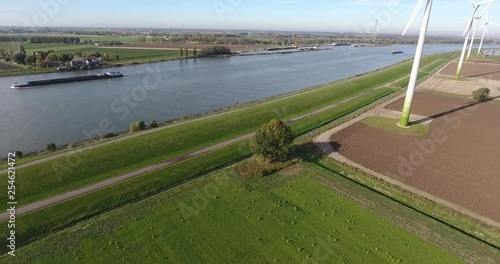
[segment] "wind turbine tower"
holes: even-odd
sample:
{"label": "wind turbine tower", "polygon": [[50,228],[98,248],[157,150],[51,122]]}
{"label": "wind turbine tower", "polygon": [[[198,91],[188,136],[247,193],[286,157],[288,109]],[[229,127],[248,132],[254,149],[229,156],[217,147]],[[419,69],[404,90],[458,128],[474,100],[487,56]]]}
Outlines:
{"label": "wind turbine tower", "polygon": [[472,26],[476,15],[476,13],[481,6],[489,4],[496,1],[496,0],[485,1],[483,2],[477,3],[473,0],[470,0],[471,4],[472,2],[473,10],[472,15],[471,15],[469,23],[466,25],[466,29],[463,35],[465,36],[466,35],[461,55],[457,69],[456,76],[457,79],[459,79],[461,74],[462,69],[466,51],[467,51],[467,46],[469,39],[469,38],[471,31]]}
{"label": "wind turbine tower", "polygon": [[408,127],[410,117],[414,94],[416,87],[421,60],[423,53],[426,36],[432,8],[433,0],[419,0],[409,21],[403,33],[403,37],[408,30],[416,16],[419,12],[425,2],[427,2],[426,5],[423,22],[422,23],[418,42],[415,56],[411,73],[405,101],[400,122],[399,121],[398,126],[406,128]]}
{"label": "wind turbine tower", "polygon": [[376,45],[376,43],[378,32],[378,25],[379,21],[377,20],[375,20],[375,29],[372,41],[373,45]]}

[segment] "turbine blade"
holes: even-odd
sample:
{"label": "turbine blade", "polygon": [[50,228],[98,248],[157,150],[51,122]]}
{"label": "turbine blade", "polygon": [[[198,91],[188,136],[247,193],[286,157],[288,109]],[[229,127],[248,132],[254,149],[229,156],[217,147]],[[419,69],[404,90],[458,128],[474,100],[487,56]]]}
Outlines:
{"label": "turbine blade", "polygon": [[496,0],[488,0],[490,1],[485,1],[478,3],[477,2],[477,6],[481,6],[489,4],[498,1]]}
{"label": "turbine blade", "polygon": [[405,35],[412,24],[415,18],[419,12],[422,7],[423,3],[427,0],[419,0],[409,20],[407,25],[404,30],[402,34],[403,36]]}
{"label": "turbine blade", "polygon": [[477,7],[476,6],[476,4],[474,0],[470,0],[470,4],[471,3],[473,8]]}
{"label": "turbine blade", "polygon": [[488,9],[486,7],[484,10],[479,13],[476,17],[479,19],[482,19],[483,17],[483,16]]}
{"label": "turbine blade", "polygon": [[473,24],[474,16],[477,9],[475,8],[470,18],[468,23],[466,25],[465,32],[464,30],[463,37],[464,37],[468,34],[471,29],[471,28]]}

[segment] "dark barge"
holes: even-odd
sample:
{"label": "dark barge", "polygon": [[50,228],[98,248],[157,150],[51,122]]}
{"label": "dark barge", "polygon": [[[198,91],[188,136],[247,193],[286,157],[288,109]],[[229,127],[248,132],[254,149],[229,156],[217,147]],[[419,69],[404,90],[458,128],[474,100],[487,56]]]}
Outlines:
{"label": "dark barge", "polygon": [[66,83],[86,81],[102,79],[106,79],[113,78],[123,77],[123,74],[119,72],[108,72],[104,74],[99,74],[86,76],[82,76],[63,78],[51,79],[45,80],[31,81],[19,83],[19,82],[12,84],[11,88],[18,88],[38,86]]}

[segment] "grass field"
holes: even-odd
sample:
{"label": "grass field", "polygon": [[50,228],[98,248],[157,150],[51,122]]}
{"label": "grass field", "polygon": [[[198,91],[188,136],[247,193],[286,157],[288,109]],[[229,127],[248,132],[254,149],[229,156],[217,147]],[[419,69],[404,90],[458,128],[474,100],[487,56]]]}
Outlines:
{"label": "grass field", "polygon": [[[19,202],[26,203],[83,186],[98,181],[123,174],[185,154],[240,136],[253,132],[265,123],[274,118],[287,119],[304,113],[310,106],[311,100],[316,100],[316,107],[322,102],[332,104],[348,98],[374,87],[353,86],[344,84],[316,90],[303,96],[298,96],[278,101],[270,104],[257,106],[222,116],[212,118],[189,124],[175,127],[139,137],[130,139],[71,156],[78,161],[68,168],[68,158],[62,158],[18,170],[19,175],[25,175],[17,181],[17,185],[19,189],[25,190],[17,196]],[[373,99],[369,98],[368,103],[377,99],[393,89],[387,88],[376,93]],[[353,111],[366,103],[350,106],[347,110]],[[322,124],[313,124],[304,126],[304,129],[312,129]],[[0,194],[0,201],[6,201],[6,194]],[[8,183],[0,183],[0,188],[5,185]]]}
{"label": "grass field", "polygon": [[[16,230],[20,237],[17,242],[26,242],[31,239],[45,235],[53,231],[90,216],[101,213],[125,204],[128,202],[143,198],[149,195],[154,194],[168,187],[234,161],[245,157],[251,154],[249,139],[242,142],[216,151],[154,172],[83,196],[78,197],[56,205],[19,217],[24,224]],[[317,123],[323,123],[344,115],[365,105],[381,96],[376,94],[376,97],[368,96],[356,100],[347,105],[343,105],[335,113],[331,112],[331,116],[312,116],[302,120],[300,122]],[[293,127],[296,133],[303,131]]]}
{"label": "grass field", "polygon": [[412,136],[426,136],[429,132],[429,126],[422,124],[413,124],[408,128],[401,128],[395,125],[399,122],[399,120],[378,116],[372,116],[363,120],[362,123],[369,126],[381,129],[388,132],[397,134],[401,135]]}
{"label": "grass field", "polygon": [[229,169],[135,204],[129,205],[78,225],[17,252],[18,256],[10,263],[67,263],[78,261],[89,263],[123,262],[134,263],[195,263],[203,261],[209,263],[263,263],[268,262],[297,263],[303,261],[307,263],[351,263],[355,262],[378,263],[461,263],[461,260],[364,209],[315,181],[312,172],[302,171],[299,176],[285,177],[277,175],[262,179],[243,178]]}

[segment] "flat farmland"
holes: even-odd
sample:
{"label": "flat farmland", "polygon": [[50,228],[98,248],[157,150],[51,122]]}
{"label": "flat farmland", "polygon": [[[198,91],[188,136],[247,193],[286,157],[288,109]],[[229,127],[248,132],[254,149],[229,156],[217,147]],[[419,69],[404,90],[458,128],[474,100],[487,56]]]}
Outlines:
{"label": "flat farmland", "polygon": [[[382,130],[360,123],[354,125],[332,136],[331,140],[338,148],[341,154],[351,160],[366,167],[445,200],[500,223],[500,171],[500,125],[498,121],[499,105],[483,103],[479,104],[470,101],[422,93],[416,93],[414,104],[412,112],[417,115],[428,116],[434,119],[429,128],[430,132],[425,136],[404,136]],[[388,109],[398,111],[402,110],[403,99],[387,106]]]}
{"label": "flat farmland", "polygon": [[12,263],[70,263],[76,261],[87,263],[125,262],[130,263],[198,263],[204,261],[211,263],[263,263],[267,262],[292,263],[360,263],[463,263],[459,259],[352,202],[316,181],[312,173],[297,166],[289,172],[260,179],[248,178],[239,175],[231,168],[135,204],[131,204],[80,224],[20,250]]}
{"label": "flat farmland", "polygon": [[11,70],[18,69],[21,67],[19,67],[14,64],[10,63],[6,63],[0,62],[0,71],[5,70]]}

